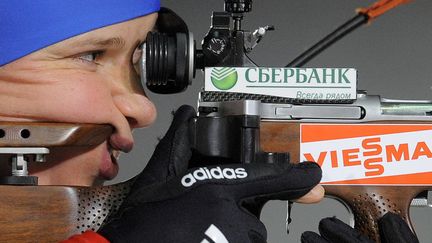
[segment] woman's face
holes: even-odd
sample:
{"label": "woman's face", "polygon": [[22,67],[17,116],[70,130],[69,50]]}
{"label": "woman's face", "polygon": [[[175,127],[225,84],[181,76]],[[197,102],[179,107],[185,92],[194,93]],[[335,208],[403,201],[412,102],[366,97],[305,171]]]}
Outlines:
{"label": "woman's face", "polygon": [[[39,177],[39,185],[55,184],[64,185],[93,185],[116,176],[118,169],[116,159],[118,151],[129,152],[133,145],[132,129],[150,125],[155,119],[156,111],[152,102],[145,96],[135,67],[141,55],[139,48],[156,21],[157,14],[152,14],[125,22],[98,29],[63,41],[28,55],[0,68],[0,121],[40,121],[82,123],[109,124],[115,127],[115,131],[104,143],[94,147],[82,148],[76,147],[52,148],[45,164],[29,163],[29,173]],[[2,158],[1,173],[7,174],[10,170]]]}

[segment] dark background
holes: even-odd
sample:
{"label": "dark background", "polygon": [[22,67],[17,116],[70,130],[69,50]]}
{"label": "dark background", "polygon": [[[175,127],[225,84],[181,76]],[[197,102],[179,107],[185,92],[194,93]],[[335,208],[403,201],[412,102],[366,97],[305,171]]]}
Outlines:
{"label": "dark background", "polygon": [[[368,90],[369,94],[377,94],[387,98],[414,99],[431,99],[432,69],[432,0],[417,0],[393,10],[377,19],[368,26],[364,26],[335,44],[307,65],[311,67],[352,67],[358,70],[359,89]],[[277,67],[284,66],[296,56],[344,22],[354,16],[356,8],[367,6],[375,1],[345,0],[255,0],[253,7],[253,11],[246,16],[243,27],[247,29],[255,29],[260,26],[275,25],[277,31],[269,32],[250,57],[260,66]],[[157,139],[164,134],[171,120],[170,112],[183,104],[196,105],[198,92],[202,84],[202,75],[199,71],[192,87],[182,94],[166,96],[148,94],[158,107],[158,118],[155,124],[148,128],[136,132],[136,144],[133,152],[122,157],[120,174],[114,183],[128,179],[141,171],[157,143]],[[294,205],[292,216],[291,233],[287,237],[285,230],[286,204],[282,202],[269,202],[263,212],[262,218],[268,228],[269,242],[299,242],[301,232],[308,230],[316,230],[320,218],[335,215],[344,220],[348,220],[347,210],[339,203],[331,199],[325,199],[322,203],[315,205]],[[161,5],[171,8],[184,18],[199,44],[209,28],[211,11],[223,11],[223,0],[163,0]],[[428,208],[415,208],[410,211],[421,242],[430,242],[432,238],[432,211]]]}

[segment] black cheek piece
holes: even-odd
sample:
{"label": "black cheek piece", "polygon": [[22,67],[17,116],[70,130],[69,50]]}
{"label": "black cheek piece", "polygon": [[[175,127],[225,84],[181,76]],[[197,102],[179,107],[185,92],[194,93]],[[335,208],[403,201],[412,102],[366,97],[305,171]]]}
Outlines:
{"label": "black cheek piece", "polygon": [[161,7],[155,28],[156,30],[147,34],[146,43],[143,47],[143,56],[141,62],[141,77],[149,90],[155,93],[166,94],[178,93],[183,91],[191,84],[191,80],[195,77],[195,66],[194,62],[195,50],[195,43],[191,34],[186,24],[176,13],[169,9]]}

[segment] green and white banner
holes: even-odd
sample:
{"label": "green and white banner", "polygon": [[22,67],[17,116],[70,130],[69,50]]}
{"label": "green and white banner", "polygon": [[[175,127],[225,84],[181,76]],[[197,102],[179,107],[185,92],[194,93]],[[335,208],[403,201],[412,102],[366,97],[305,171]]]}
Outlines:
{"label": "green and white banner", "polygon": [[253,67],[210,67],[205,69],[205,91],[218,91],[259,94],[298,99],[323,100],[352,100],[356,99],[357,82],[357,71],[352,68],[275,68]]}

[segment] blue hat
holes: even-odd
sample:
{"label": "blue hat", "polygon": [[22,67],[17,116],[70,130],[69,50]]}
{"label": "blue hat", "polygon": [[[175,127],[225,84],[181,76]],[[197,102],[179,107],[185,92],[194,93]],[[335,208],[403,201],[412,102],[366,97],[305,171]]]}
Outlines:
{"label": "blue hat", "polygon": [[156,12],[160,9],[160,4],[159,0],[0,0],[0,66],[4,65],[33,52],[58,42],[89,31],[106,26],[125,21]]}

